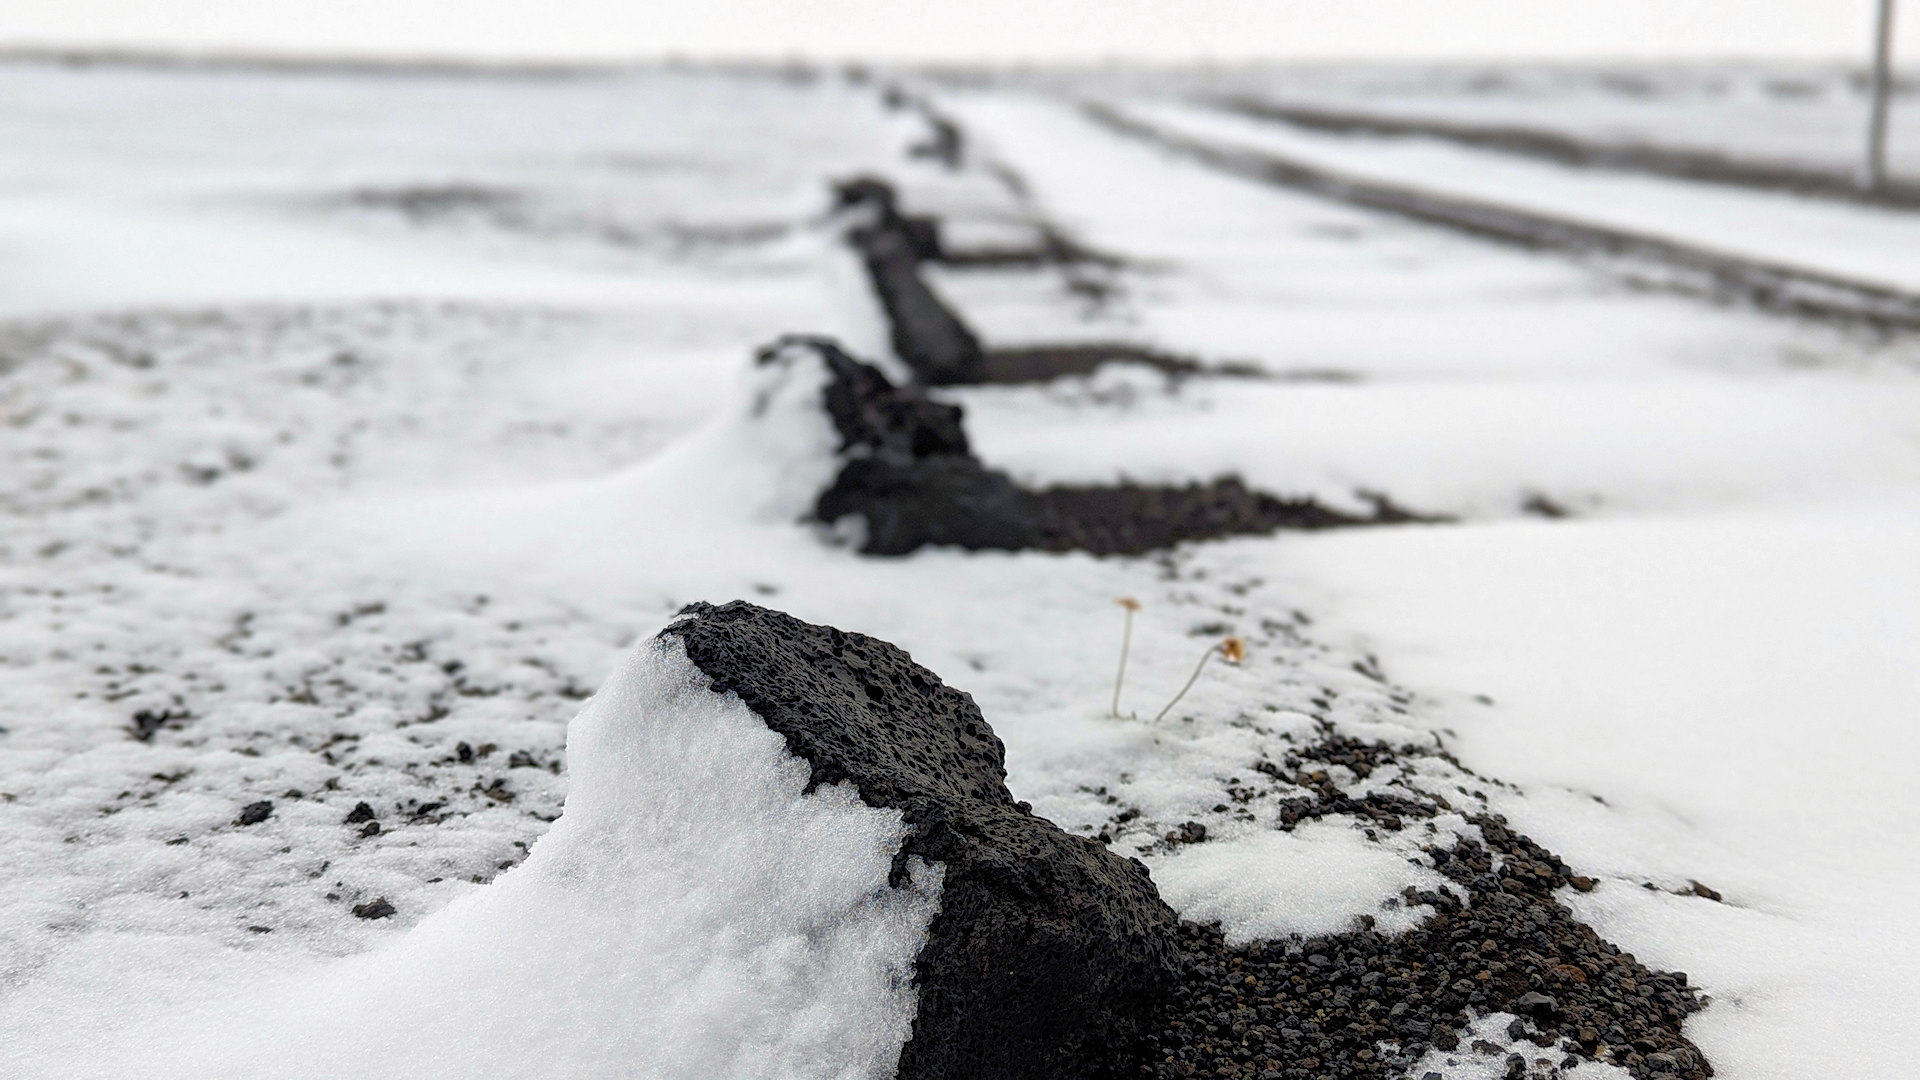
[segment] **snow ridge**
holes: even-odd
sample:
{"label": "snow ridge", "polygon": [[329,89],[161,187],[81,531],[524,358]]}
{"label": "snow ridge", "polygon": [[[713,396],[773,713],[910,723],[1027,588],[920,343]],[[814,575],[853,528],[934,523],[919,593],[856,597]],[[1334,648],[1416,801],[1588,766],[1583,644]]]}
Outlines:
{"label": "snow ridge", "polygon": [[49,1048],[10,1057],[8,1075],[86,1077],[140,1074],[196,1080],[321,1080],[334,1077],[494,1076],[786,1077],[879,1080],[890,1077],[914,1019],[912,966],[939,902],[941,872],[917,862],[896,888],[887,880],[906,830],[899,810],[866,807],[850,784],[808,787],[809,766],[735,696],[716,694],[676,640],[642,644],[572,722],[567,739],[572,785],[566,812],[520,866],[429,917],[393,947],[221,994],[118,1034],[109,1053],[89,1045],[82,1063]]}

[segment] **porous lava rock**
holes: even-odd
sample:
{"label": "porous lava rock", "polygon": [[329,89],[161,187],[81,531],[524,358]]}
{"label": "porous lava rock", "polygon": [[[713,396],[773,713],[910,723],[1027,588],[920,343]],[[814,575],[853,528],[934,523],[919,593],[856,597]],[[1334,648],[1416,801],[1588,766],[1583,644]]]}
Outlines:
{"label": "porous lava rock", "polygon": [[1076,485],[1029,489],[977,460],[967,442],[961,407],[934,401],[918,386],[895,386],[879,370],[852,357],[830,339],[789,336],[760,351],[761,364],[785,362],[799,349],[817,356],[829,375],[822,403],[838,434],[842,468],[816,502],[815,517],[830,524],[852,517],[863,520],[862,551],[871,555],[905,555],[925,545],[952,545],[968,549],[1082,551],[1098,555],[1143,554],[1185,541],[1295,529],[1313,529],[1426,520],[1377,497],[1372,516],[1346,514],[1309,499],[1290,499],[1251,489],[1234,476],[1184,485]]}
{"label": "porous lava rock", "polygon": [[1178,923],[1139,862],[1118,857],[1097,841],[1068,834],[1012,798],[1005,785],[1004,749],[969,695],[951,688],[892,644],[737,601],[720,606],[693,603],[660,636],[680,643],[716,693],[734,693],[811,768],[810,786],[850,782],[867,805],[900,809],[910,830],[894,864],[898,879],[915,856],[944,868],[939,907],[915,966],[918,1011],[896,1075],[903,1080],[1049,1080],[1137,1073],[1136,1049],[1179,983]]}

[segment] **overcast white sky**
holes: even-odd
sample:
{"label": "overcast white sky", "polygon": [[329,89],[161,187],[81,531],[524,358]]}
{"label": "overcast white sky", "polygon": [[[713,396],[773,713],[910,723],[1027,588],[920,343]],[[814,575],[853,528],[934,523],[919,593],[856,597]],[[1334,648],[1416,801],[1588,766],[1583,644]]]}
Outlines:
{"label": "overcast white sky", "polygon": [[[0,0],[0,45],[82,45],[309,54],[366,53],[505,58],[631,58],[675,54],[899,58],[1052,58],[1447,57],[1638,58],[1728,56],[1862,60],[1866,52],[1875,0],[1057,0],[548,0],[542,4],[512,0]],[[1896,45],[1902,60],[1920,62],[1920,5],[1911,0]]]}

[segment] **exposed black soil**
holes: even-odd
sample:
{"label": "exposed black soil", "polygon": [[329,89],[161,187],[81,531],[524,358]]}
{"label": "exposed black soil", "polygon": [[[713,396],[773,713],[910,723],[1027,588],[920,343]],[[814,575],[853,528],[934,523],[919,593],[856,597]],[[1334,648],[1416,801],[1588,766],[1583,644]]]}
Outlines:
{"label": "exposed black soil", "polygon": [[1031,248],[950,249],[943,241],[938,219],[901,213],[893,186],[877,177],[858,177],[835,184],[837,208],[860,216],[860,223],[848,230],[847,240],[860,256],[888,321],[892,347],[920,383],[931,385],[1044,382],[1059,377],[1089,374],[1108,362],[1143,364],[1177,377],[1205,373],[1251,376],[1259,373],[1250,367],[1204,368],[1197,362],[1143,347],[1120,343],[1088,343],[987,349],[965,320],[931,288],[919,271],[925,262],[972,268],[1006,268],[1094,263],[1117,266],[1118,260],[1089,251],[1052,228],[1042,230],[1040,244]]}
{"label": "exposed black soil", "polygon": [[951,688],[890,643],[736,601],[722,606],[690,604],[659,640],[678,641],[717,693],[734,693],[811,768],[810,785],[850,782],[866,805],[900,809],[909,831],[895,860],[894,886],[907,882],[918,859],[943,866],[938,908],[915,964],[916,1017],[896,1073],[899,1080],[1044,1080],[1115,1075],[1133,1060],[1133,1050],[1178,983],[1177,921],[1138,861],[1120,858],[1096,840],[1069,834],[1013,799],[1005,785],[1004,748],[969,695]]}
{"label": "exposed black soil", "polygon": [[1136,345],[1115,342],[1048,345],[990,349],[983,355],[981,382],[993,384],[1019,384],[1042,383],[1065,377],[1090,375],[1106,364],[1130,364],[1148,367],[1175,379],[1205,374],[1241,377],[1261,377],[1260,369],[1242,365],[1205,366],[1190,358]]}
{"label": "exposed black soil", "polygon": [[1798,164],[1737,159],[1709,151],[1635,143],[1615,144],[1597,143],[1546,130],[1514,125],[1485,125],[1277,103],[1243,95],[1222,99],[1220,105],[1243,114],[1319,131],[1379,136],[1421,136],[1576,166],[1629,171],[1900,208],[1920,208],[1920,184],[1900,180],[1872,190],[1862,187],[1852,172]]}
{"label": "exposed black soil", "polygon": [[1030,246],[986,246],[970,248],[959,248],[942,242],[937,261],[944,265],[967,269],[1011,269],[1091,265],[1111,268],[1123,265],[1122,259],[1086,247],[1053,229],[1042,227],[1038,241]]}
{"label": "exposed black soil", "polygon": [[[1368,919],[1349,933],[1229,946],[1217,927],[1182,923],[1187,965],[1176,1003],[1148,1044],[1143,1074],[1159,1077],[1384,1078],[1400,1075],[1432,1049],[1467,1056],[1503,1053],[1508,1076],[1557,1076],[1557,1068],[1583,1058],[1621,1065],[1643,1080],[1712,1077],[1713,1067],[1680,1028],[1704,1004],[1683,973],[1653,971],[1596,934],[1553,897],[1557,889],[1591,890],[1594,884],[1495,815],[1468,813],[1481,838],[1429,846],[1424,856],[1458,891],[1408,891],[1404,903],[1430,907],[1432,916],[1398,937],[1379,934]],[[1442,796],[1417,793],[1350,799],[1329,780],[1328,767],[1344,767],[1363,779],[1375,770],[1437,753],[1433,749],[1362,742],[1326,733],[1324,740],[1265,766],[1270,775],[1314,792],[1289,804],[1281,829],[1324,815],[1346,815],[1378,832],[1397,832],[1451,809]],[[1506,1035],[1517,1046],[1461,1046],[1461,1032],[1478,1014],[1513,1013]]]}
{"label": "exposed black soil", "polygon": [[847,239],[861,258],[888,321],[894,353],[913,370],[916,380],[931,385],[980,382],[983,351],[977,336],[922,278],[918,267],[923,260],[937,257],[940,248],[937,223],[926,217],[907,217],[899,212],[894,191],[885,181],[863,176],[836,185],[836,201],[841,209],[858,214],[865,219],[848,231]]}
{"label": "exposed black soil", "polygon": [[1041,541],[1033,546],[1056,551],[1080,550],[1096,554],[1141,554],[1170,547],[1183,541],[1266,534],[1282,530],[1306,530],[1437,521],[1442,519],[1414,514],[1381,497],[1375,501],[1373,514],[1361,515],[1335,510],[1311,498],[1286,498],[1249,488],[1237,476],[1181,486],[1150,486],[1127,483],[1107,486],[1056,486],[1039,490]]}
{"label": "exposed black soil", "polygon": [[1269,533],[1282,529],[1317,529],[1441,520],[1409,512],[1383,496],[1362,494],[1373,505],[1370,514],[1351,514],[1306,498],[1287,498],[1249,488],[1235,476],[1181,485],[1121,484],[1025,488],[1005,473],[988,467],[970,451],[959,406],[932,401],[919,386],[895,387],[879,370],[852,357],[830,340],[802,337],[783,339],[759,353],[760,364],[784,362],[796,348],[818,357],[831,375],[823,403],[841,438],[842,469],[816,502],[815,517],[830,525],[851,517],[862,520],[861,551],[877,555],[904,555],[928,545],[951,545],[973,550],[1083,551],[1098,555],[1139,555],[1189,541]]}

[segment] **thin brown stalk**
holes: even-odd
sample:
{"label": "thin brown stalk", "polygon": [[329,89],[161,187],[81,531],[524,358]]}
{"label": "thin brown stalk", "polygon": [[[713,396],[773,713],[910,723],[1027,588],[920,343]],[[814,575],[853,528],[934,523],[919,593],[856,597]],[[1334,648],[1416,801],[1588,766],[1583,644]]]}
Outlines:
{"label": "thin brown stalk", "polygon": [[1130,645],[1131,627],[1134,613],[1141,605],[1135,600],[1127,596],[1115,602],[1124,609],[1123,635],[1118,668],[1110,711],[1110,717],[1120,718],[1119,706]]}
{"label": "thin brown stalk", "polygon": [[1230,637],[1206,650],[1187,682],[1173,698],[1154,718],[1155,723],[1159,722],[1184,696],[1196,682],[1209,659],[1218,651],[1230,663],[1238,665],[1245,656],[1245,646],[1243,641],[1236,637]]}

